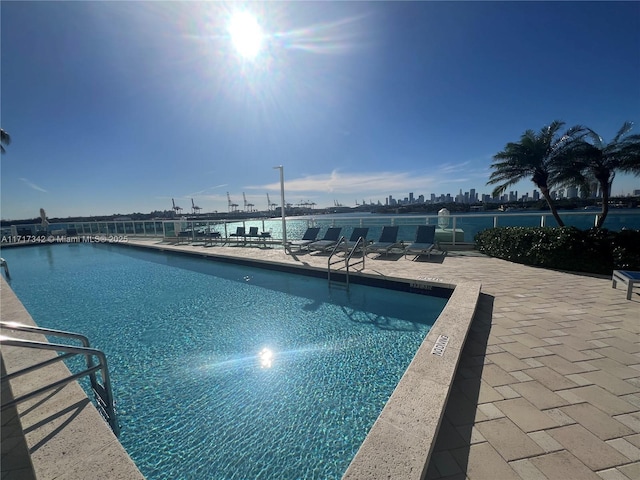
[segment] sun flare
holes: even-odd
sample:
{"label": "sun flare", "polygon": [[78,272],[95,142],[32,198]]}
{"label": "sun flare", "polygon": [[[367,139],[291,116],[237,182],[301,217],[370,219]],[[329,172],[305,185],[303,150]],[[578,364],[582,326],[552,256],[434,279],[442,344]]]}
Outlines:
{"label": "sun flare", "polygon": [[256,18],[250,13],[244,11],[234,14],[231,18],[228,29],[233,44],[238,53],[244,58],[250,60],[255,58],[261,50],[264,36],[261,28]]}
{"label": "sun flare", "polygon": [[273,364],[274,355],[273,351],[267,348],[263,348],[259,353],[258,355],[260,362],[261,368],[271,368]]}

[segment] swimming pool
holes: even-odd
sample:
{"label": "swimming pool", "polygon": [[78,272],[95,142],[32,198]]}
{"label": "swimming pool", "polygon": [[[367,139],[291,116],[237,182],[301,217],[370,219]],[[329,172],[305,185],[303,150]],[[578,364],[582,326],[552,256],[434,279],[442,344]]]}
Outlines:
{"label": "swimming pool", "polygon": [[[12,266],[12,287],[39,325],[85,332],[109,358],[122,430],[121,441],[147,478],[340,478],[447,299],[353,286],[350,291],[327,288],[326,280],[297,276],[115,246],[53,245],[34,248],[7,249],[2,253]],[[266,348],[273,352],[270,366],[268,353],[259,354]]]}

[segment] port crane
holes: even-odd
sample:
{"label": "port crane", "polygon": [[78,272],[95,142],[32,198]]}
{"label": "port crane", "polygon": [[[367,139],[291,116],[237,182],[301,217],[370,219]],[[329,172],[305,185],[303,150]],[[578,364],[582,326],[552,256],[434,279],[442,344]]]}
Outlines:
{"label": "port crane", "polygon": [[245,193],[243,192],[244,211],[252,212],[255,205],[252,203],[248,203],[246,197]]}
{"label": "port crane", "polygon": [[183,209],[175,204],[175,202],[173,198],[172,199],[172,203],[173,207],[172,207],[176,214],[179,214]]}
{"label": "port crane", "polygon": [[229,192],[227,192],[228,204],[229,212],[233,212],[237,211],[238,206],[239,205],[232,202]]}
{"label": "port crane", "polygon": [[268,206],[267,210],[269,211],[271,210],[275,210],[275,207],[279,204],[275,203],[272,203],[270,199],[268,192],[267,194]]}
{"label": "port crane", "polygon": [[192,210],[193,214],[197,214],[200,213],[201,207],[195,205],[193,198],[191,200],[192,206]]}

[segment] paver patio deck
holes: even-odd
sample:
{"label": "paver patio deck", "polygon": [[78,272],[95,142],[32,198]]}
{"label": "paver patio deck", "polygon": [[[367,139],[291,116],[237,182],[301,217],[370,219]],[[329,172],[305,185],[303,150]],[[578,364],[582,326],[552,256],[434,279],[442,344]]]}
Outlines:
{"label": "paver patio deck", "polygon": [[[366,273],[415,279],[435,279],[454,284],[461,280],[482,282],[482,295],[464,349],[426,475],[426,479],[590,479],[640,479],[640,294],[634,293],[628,301],[624,291],[612,289],[610,278],[538,269],[483,256],[473,252],[449,252],[446,256],[434,255],[428,260],[413,262],[397,255],[366,260]],[[327,255],[306,253],[285,255],[282,249],[182,245],[169,247],[187,251],[208,251],[240,257],[308,265],[326,268]],[[138,243],[152,245],[158,241],[134,240]]]}

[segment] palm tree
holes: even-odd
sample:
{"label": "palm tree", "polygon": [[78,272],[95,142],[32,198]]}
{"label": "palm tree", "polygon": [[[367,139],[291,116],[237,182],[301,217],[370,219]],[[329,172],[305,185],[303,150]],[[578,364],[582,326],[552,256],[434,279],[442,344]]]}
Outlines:
{"label": "palm tree", "polygon": [[565,226],[558,213],[550,193],[550,188],[556,183],[551,171],[551,166],[558,157],[564,156],[583,135],[583,127],[577,126],[571,128],[561,135],[559,133],[565,123],[557,120],[544,127],[538,133],[528,129],[521,137],[519,142],[508,142],[504,150],[494,155],[494,161],[491,166],[493,171],[487,184],[499,184],[493,191],[494,198],[505,192],[508,187],[530,177],[533,183],[539,188],[559,226]]}
{"label": "palm tree", "polygon": [[558,163],[554,167],[554,177],[561,183],[565,185],[572,185],[581,187],[585,192],[590,192],[592,184],[597,183],[602,195],[602,210],[595,227],[601,228],[608,214],[610,191],[613,180],[617,171],[640,175],[640,135],[627,135],[633,126],[633,122],[625,122],[613,139],[607,143],[595,132],[589,128],[585,129],[586,133],[586,139],[576,143],[570,155],[560,158]]}
{"label": "palm tree", "polygon": [[11,142],[11,138],[9,134],[3,129],[0,129],[0,150],[3,155],[6,151],[4,147],[4,145],[9,145]]}

